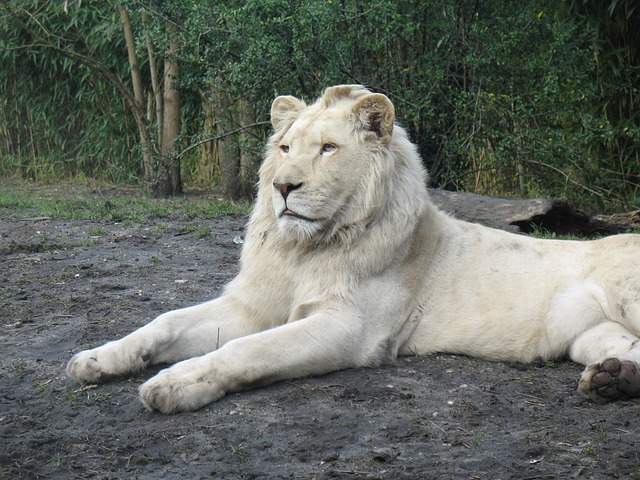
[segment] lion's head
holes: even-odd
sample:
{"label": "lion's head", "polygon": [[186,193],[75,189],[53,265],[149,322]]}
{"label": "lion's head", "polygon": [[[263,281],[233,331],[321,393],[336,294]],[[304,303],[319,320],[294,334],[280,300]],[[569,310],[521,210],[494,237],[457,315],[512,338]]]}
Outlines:
{"label": "lion's head", "polygon": [[[309,106],[297,98],[286,96],[277,97],[272,105],[271,116],[274,133],[269,142],[266,159],[261,169],[259,197],[270,203],[280,233],[286,237],[302,242],[311,241],[321,242],[351,239],[381,217],[388,207],[394,166],[394,156],[391,152],[398,127],[394,127],[394,106],[385,95],[370,92],[361,86],[348,85],[328,88],[318,101]],[[402,131],[400,136],[408,143]]]}

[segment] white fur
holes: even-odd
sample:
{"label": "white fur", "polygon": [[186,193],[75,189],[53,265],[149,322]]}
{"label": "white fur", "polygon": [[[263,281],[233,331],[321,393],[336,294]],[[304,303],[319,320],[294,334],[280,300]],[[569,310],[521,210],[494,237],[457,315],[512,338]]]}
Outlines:
{"label": "white fur", "polygon": [[[405,132],[395,124],[393,107],[387,98],[354,85],[329,88],[321,99],[309,106],[293,97],[278,97],[272,107],[273,132],[261,170],[258,196],[248,225],[240,272],[221,297],[201,305],[165,314],[121,340],[75,355],[66,370],[78,382],[94,382],[139,370],[149,364],[176,363],[141,386],[140,397],[148,408],[167,413],[197,409],[229,393],[283,379],[312,375],[346,368],[377,364],[401,354],[441,352],[461,353],[494,360],[526,361],[566,356],[587,365],[580,389],[590,395],[591,381],[603,359],[612,356],[640,363],[640,237],[627,235],[586,242],[538,240],[455,220],[436,209],[427,196],[423,164]],[[285,202],[280,186],[290,185]]]}

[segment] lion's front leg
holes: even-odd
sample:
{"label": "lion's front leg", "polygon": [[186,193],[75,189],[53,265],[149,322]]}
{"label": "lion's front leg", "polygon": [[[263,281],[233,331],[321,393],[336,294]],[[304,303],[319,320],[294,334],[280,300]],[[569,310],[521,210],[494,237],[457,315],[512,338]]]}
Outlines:
{"label": "lion's front leg", "polygon": [[257,321],[248,314],[240,304],[230,297],[221,298],[196,306],[165,313],[150,323],[121,339],[90,350],[79,352],[67,364],[67,374],[79,383],[98,383],[113,377],[134,373],[151,364],[173,363],[212,351],[232,339],[258,331],[261,327]]}
{"label": "lion's front leg", "polygon": [[614,400],[640,397],[640,339],[621,324],[613,322],[606,322],[595,327],[582,334],[571,346],[570,355],[573,360],[586,365],[579,382],[578,391],[597,403],[604,403]]}
{"label": "lion's front leg", "polygon": [[140,387],[140,398],[147,408],[165,413],[172,413],[196,410],[216,400],[229,393],[275,382],[279,380],[309,376],[372,363],[374,348],[368,348],[363,338],[353,328],[360,330],[354,322],[342,322],[335,317],[328,317],[319,314],[266,331],[235,340],[216,351],[200,357],[181,362],[161,372]]}

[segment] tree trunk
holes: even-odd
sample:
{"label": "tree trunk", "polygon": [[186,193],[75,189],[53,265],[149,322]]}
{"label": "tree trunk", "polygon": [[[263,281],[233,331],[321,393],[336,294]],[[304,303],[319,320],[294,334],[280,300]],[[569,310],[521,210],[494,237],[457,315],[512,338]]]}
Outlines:
{"label": "tree trunk", "polygon": [[[238,193],[241,198],[249,198],[253,195],[256,178],[254,178],[259,166],[257,165],[255,156],[251,154],[251,147],[254,140],[248,132],[245,131],[240,134],[238,138],[240,153],[240,168],[238,180],[239,184]],[[248,125],[255,122],[255,113],[251,104],[244,99],[240,99],[237,103],[237,112],[236,116],[240,125]]]}
{"label": "tree trunk", "polygon": [[144,172],[145,180],[151,181],[153,174],[153,153],[149,129],[149,121],[147,116],[144,112],[144,97],[141,72],[139,66],[132,26],[127,8],[119,4],[117,7],[120,14],[121,22],[124,32],[134,92],[134,105],[132,106],[140,134],[140,140],[143,153]]}
{"label": "tree trunk", "polygon": [[[158,159],[153,188],[153,197],[165,198],[183,193],[180,169],[180,160],[177,155],[178,141],[181,129],[181,101],[178,87],[179,69],[176,57],[178,46],[175,41],[170,40],[168,53],[164,63],[164,82],[163,101],[164,109],[163,113],[164,123],[162,132],[160,158]],[[169,34],[173,33],[174,27],[168,25]]]}
{"label": "tree trunk", "polygon": [[[229,200],[237,200],[242,198],[240,176],[240,150],[237,142],[235,138],[229,136],[218,140],[217,147],[220,175],[220,182],[224,197]],[[219,135],[224,133],[224,121],[223,124],[218,126]]]}
{"label": "tree trunk", "polygon": [[237,140],[232,136],[223,136],[230,128],[234,124],[232,111],[233,107],[228,94],[220,83],[213,88],[213,102],[219,113],[217,125],[217,134],[221,136],[217,141],[217,146],[218,162],[220,174],[220,184],[225,198],[229,200],[237,200],[242,197],[240,177],[240,151]]}
{"label": "tree trunk", "polygon": [[[164,124],[163,117],[163,96],[161,88],[159,84],[158,75],[159,70],[156,59],[155,51],[149,30],[145,28],[145,38],[149,62],[150,77],[152,82],[153,97],[155,101],[155,108],[158,140],[162,138],[162,133]],[[148,22],[148,16],[145,10],[141,9],[141,18],[145,27]],[[152,119],[151,109],[148,109],[148,117]]]}
{"label": "tree trunk", "polygon": [[[203,143],[200,147],[200,158],[198,164],[198,181],[202,182],[208,185],[213,183],[217,172],[217,145],[215,140],[211,140]],[[205,116],[203,124],[203,135],[210,137],[216,133],[216,106],[209,91],[199,90],[203,112]]]}

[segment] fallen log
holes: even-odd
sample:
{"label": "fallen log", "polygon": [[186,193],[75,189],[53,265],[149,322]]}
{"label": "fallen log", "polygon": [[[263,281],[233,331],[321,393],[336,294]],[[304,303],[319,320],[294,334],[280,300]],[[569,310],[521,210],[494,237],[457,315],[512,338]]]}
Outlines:
{"label": "fallen log", "polygon": [[556,235],[573,235],[583,237],[592,237],[620,233],[640,227],[640,211],[614,216],[601,215],[593,217],[569,204],[566,200],[541,198],[527,199],[493,197],[463,192],[455,192],[429,188],[430,195],[435,204],[445,211],[460,219],[514,232],[530,234],[535,231],[544,231]]}

